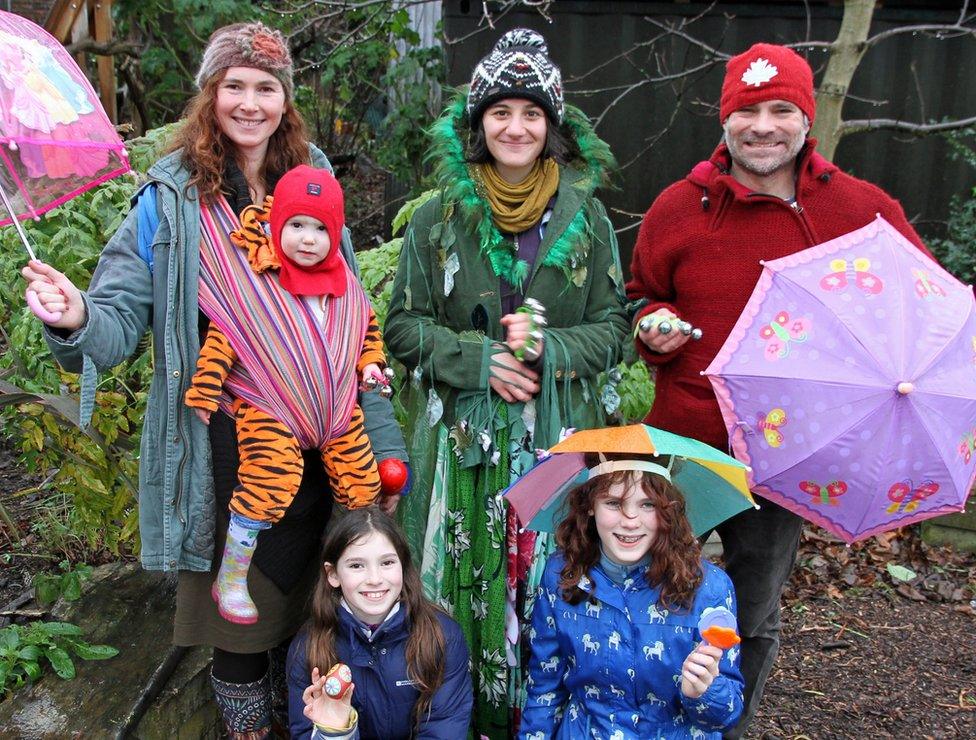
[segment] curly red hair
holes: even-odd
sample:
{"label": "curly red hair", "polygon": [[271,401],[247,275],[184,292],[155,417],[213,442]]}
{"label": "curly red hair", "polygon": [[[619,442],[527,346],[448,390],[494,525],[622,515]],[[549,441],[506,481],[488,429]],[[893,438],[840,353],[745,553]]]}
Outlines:
{"label": "curly red hair", "polygon": [[[599,562],[601,554],[600,539],[592,512],[596,500],[607,495],[613,484],[629,481],[638,474],[641,489],[655,505],[658,516],[658,529],[649,551],[651,561],[645,575],[650,587],[660,589],[659,605],[672,610],[690,609],[695,593],[702,581],[701,548],[686,516],[684,497],[679,489],[660,475],[637,471],[619,471],[598,476],[575,488],[568,496],[568,514],[557,527],[556,541],[564,556],[564,565],[560,574],[560,588],[564,601],[574,605],[593,595],[579,588],[577,584]],[[606,459],[641,459],[667,466],[667,460],[650,456],[626,455],[605,455]],[[586,467],[593,467],[601,461],[596,454],[587,454]]]}
{"label": "curly red hair", "polygon": [[[191,172],[189,186],[196,186],[204,203],[213,203],[220,195],[223,188],[224,165],[228,157],[234,157],[240,165],[244,165],[233,143],[220,128],[215,108],[218,87],[227,72],[222,69],[205,81],[201,90],[188,102],[183,123],[177,130],[168,148],[170,152],[181,151],[184,166]],[[269,172],[279,175],[301,164],[310,164],[307,129],[303,119],[291,99],[287,101],[280,125],[269,139],[266,155],[260,175],[267,185]]]}

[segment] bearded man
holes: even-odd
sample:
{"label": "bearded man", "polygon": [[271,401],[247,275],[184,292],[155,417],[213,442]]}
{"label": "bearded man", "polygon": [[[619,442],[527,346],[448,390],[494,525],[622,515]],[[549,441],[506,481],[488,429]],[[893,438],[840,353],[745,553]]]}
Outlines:
{"label": "bearded man", "polygon": [[[644,217],[633,254],[628,297],[650,301],[635,317],[636,326],[645,316],[678,317],[703,330],[702,341],[692,342],[681,331],[659,332],[656,324],[637,333],[636,344],[640,355],[656,370],[656,398],[646,423],[700,440],[727,452],[728,434],[710,383],[699,373],[710,364],[740,315],[761,273],[760,260],[774,260],[866,226],[879,213],[919,248],[925,249],[898,202],[874,185],[848,175],[818,154],[808,133],[816,112],[811,68],[805,60],[787,47],[759,43],[729,60],[721,93],[720,120],[724,130],[723,141],[708,160],[698,163],[684,179],[670,186],[656,199]],[[795,561],[802,520],[772,502],[757,498],[762,508],[740,514],[716,528],[723,544],[725,567],[736,588],[743,674],[746,683],[745,708],[739,724],[724,737],[741,738],[754,715],[779,647],[781,594]]]}

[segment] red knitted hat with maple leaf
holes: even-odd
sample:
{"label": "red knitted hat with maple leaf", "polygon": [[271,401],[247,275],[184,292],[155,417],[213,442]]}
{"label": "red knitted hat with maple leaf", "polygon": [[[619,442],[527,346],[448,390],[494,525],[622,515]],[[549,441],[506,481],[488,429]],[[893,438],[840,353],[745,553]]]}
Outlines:
{"label": "red knitted hat with maple leaf", "polygon": [[784,100],[795,104],[813,123],[816,108],[814,95],[812,70],[806,60],[790,48],[778,45],[758,43],[743,53],[733,57],[728,61],[721,94],[720,111],[720,121],[724,123],[731,113],[741,108],[771,100]]}

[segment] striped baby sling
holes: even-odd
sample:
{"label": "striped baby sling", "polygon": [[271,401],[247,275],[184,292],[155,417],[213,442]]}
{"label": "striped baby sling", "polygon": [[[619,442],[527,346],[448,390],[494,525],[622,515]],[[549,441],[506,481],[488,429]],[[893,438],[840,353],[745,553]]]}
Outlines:
{"label": "striped baby sling", "polygon": [[[347,289],[342,297],[294,296],[281,286],[276,271],[255,272],[249,263],[247,251],[232,244],[228,235],[239,227],[239,220],[222,196],[214,205],[201,208],[199,306],[206,316],[224,333],[238,357],[227,378],[220,400],[221,409],[233,415],[234,399],[239,399],[264,411],[291,429],[302,449],[319,448],[348,428],[358,392],[358,363],[368,325],[371,304],[351,270],[345,269]],[[320,301],[325,315],[320,322],[307,301]]]}

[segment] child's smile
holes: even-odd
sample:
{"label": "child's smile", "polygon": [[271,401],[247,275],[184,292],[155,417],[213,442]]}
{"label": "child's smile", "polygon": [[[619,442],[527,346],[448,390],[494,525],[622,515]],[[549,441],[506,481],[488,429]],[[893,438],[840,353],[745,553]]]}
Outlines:
{"label": "child's smile", "polygon": [[374,625],[382,623],[401,596],[403,576],[402,565],[393,545],[385,535],[375,531],[349,545],[333,568],[331,563],[325,564],[329,581],[333,588],[339,588],[350,610],[363,624]]}
{"label": "child's smile", "polygon": [[625,565],[636,564],[648,553],[656,537],[659,523],[656,508],[634,477],[630,477],[627,481],[614,484],[607,493],[596,500],[592,512],[604,552],[612,561]]}

